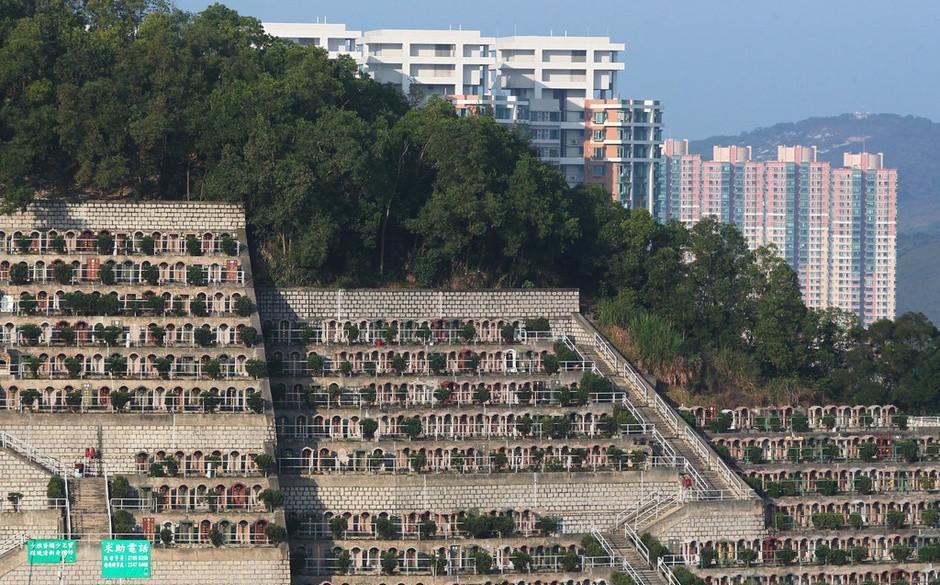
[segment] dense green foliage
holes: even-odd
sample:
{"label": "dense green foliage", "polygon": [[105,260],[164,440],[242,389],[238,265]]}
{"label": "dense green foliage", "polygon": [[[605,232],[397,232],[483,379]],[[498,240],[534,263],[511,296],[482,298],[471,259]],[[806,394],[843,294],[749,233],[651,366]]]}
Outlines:
{"label": "dense green foliage", "polygon": [[0,16],[0,151],[0,187],[6,209],[22,207],[38,190],[54,195],[84,192],[154,198],[244,201],[259,254],[279,284],[374,283],[411,277],[426,285],[457,277],[468,283],[522,283],[522,279],[559,281],[553,267],[583,233],[572,212],[576,198],[558,171],[539,164],[525,141],[487,117],[459,120],[450,105],[439,99],[413,110],[399,90],[370,81],[349,59],[328,60],[326,52],[266,36],[259,22],[216,4],[195,16],[150,0],[106,0],[73,4],[42,0],[10,0]]}
{"label": "dense green foliage", "polygon": [[766,390],[775,401],[812,396],[847,402],[892,401],[911,411],[939,410],[940,333],[916,313],[863,330],[838,311],[815,312],[802,305],[795,273],[769,250],[750,251],[736,229],[705,220],[689,231],[677,223],[658,225],[646,212],[621,209],[601,190],[568,186],[560,170],[540,163],[524,137],[488,116],[458,117],[450,103],[435,98],[416,108],[397,89],[372,82],[348,59],[329,60],[323,50],[268,37],[259,23],[217,4],[194,16],[167,6],[158,0],[100,0],[65,4],[52,0],[4,0],[0,16],[0,202],[6,211],[22,207],[38,192],[50,197],[70,197],[77,193],[138,198],[238,201],[246,206],[258,277],[280,285],[380,285],[390,283],[463,286],[573,286],[596,304],[602,323],[628,333],[635,360],[664,379],[697,392]]}
{"label": "dense green foliage", "polygon": [[935,412],[940,409],[940,332],[920,313],[908,313],[893,321],[880,321],[865,329],[858,326],[856,317],[838,310],[814,311],[802,304],[795,272],[770,250],[749,251],[741,235],[733,227],[704,220],[688,231],[674,224],[657,225],[645,215],[634,213],[622,225],[623,235],[637,238],[633,250],[621,249],[613,258],[628,263],[614,266],[608,281],[619,283],[618,293],[600,301],[598,311],[602,323],[622,327],[629,333],[636,359],[664,379],[696,391],[764,389],[770,399],[783,402],[806,396],[848,404],[894,403],[911,412]]}

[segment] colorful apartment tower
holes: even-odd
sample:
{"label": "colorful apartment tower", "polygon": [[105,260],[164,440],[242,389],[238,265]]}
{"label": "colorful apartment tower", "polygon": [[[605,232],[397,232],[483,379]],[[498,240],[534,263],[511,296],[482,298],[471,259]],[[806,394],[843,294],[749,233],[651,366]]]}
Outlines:
{"label": "colorful apartment tower", "polygon": [[611,100],[585,100],[584,160],[585,164],[584,183],[603,185],[616,201],[629,208],[643,208],[655,213],[658,165],[661,161],[662,112],[657,100]]}
{"label": "colorful apartment tower", "polygon": [[430,95],[439,95],[451,100],[460,116],[491,114],[499,123],[510,124],[529,137],[540,159],[560,168],[569,184],[603,184],[613,198],[628,207],[644,207],[655,213],[660,157],[662,112],[657,100],[621,100],[616,98],[617,75],[625,69],[621,56],[626,46],[601,36],[570,36],[566,35],[489,37],[476,30],[390,30],[352,31],[340,24],[298,23],[263,23],[267,33],[305,45],[321,47],[333,58],[346,55],[376,81],[397,86],[415,103]]}
{"label": "colorful apartment tower", "polygon": [[806,304],[815,308],[836,307],[855,312],[864,324],[895,316],[897,170],[883,168],[883,154],[845,153],[842,168],[832,168],[831,163],[818,161],[815,147],[778,146],[776,161],[753,161],[750,146],[714,146],[712,160],[704,161],[699,154],[689,154],[687,141],[665,140],[663,147],[663,165],[659,180],[658,220],[675,219],[690,227],[705,216],[736,225],[752,248],[771,245],[797,271]]}
{"label": "colorful apartment tower", "polygon": [[663,144],[662,164],[658,177],[660,184],[657,191],[659,198],[656,207],[656,218],[663,222],[669,219],[677,219],[690,226],[705,216],[714,217],[725,223],[732,223],[732,197],[735,163],[750,160],[750,147],[717,147],[711,161],[703,161],[700,155],[689,153],[687,140],[667,139]]}

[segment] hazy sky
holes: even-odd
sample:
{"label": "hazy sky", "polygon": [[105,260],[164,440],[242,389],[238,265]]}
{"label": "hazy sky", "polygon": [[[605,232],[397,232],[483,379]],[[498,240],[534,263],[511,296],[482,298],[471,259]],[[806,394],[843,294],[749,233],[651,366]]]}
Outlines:
{"label": "hazy sky", "polygon": [[[242,13],[268,21],[310,22],[325,17],[327,22],[343,22],[352,30],[380,28],[476,28],[488,35],[529,34],[607,34],[626,45],[626,69],[619,81],[621,97],[661,99],[667,136],[697,138],[720,133],[733,133],[810,116],[855,112],[914,114],[940,121],[940,0],[541,0],[535,1],[471,0],[456,2],[445,0],[224,0],[224,4]],[[178,7],[196,12],[210,3],[204,0],[175,0]]]}

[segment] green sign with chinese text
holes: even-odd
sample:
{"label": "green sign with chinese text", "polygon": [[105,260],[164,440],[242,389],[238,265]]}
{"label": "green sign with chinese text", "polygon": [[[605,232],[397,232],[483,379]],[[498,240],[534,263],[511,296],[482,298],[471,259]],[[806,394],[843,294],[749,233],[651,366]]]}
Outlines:
{"label": "green sign with chinese text", "polygon": [[55,539],[32,539],[27,542],[27,555],[29,564],[37,564],[76,563],[77,541],[73,540]]}
{"label": "green sign with chinese text", "polygon": [[149,541],[143,540],[103,540],[101,544],[101,564],[102,578],[107,579],[138,578],[145,579],[151,577],[151,545]]}

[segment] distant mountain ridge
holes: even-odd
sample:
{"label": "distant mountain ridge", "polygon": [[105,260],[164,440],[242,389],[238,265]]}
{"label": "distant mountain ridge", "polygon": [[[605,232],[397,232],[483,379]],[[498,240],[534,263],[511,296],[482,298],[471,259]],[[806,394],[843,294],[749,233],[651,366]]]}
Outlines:
{"label": "distant mountain ridge", "polygon": [[710,158],[713,145],[750,145],[757,160],[774,159],[778,144],[817,146],[819,159],[841,166],[843,153],[865,150],[884,153],[886,166],[899,169],[899,232],[907,234],[919,232],[940,232],[940,124],[926,118],[908,115],[855,113],[824,117],[813,117],[800,121],[759,128],[733,136],[715,136],[690,142],[690,150]]}
{"label": "distant mountain ridge", "polygon": [[817,146],[819,159],[841,166],[843,153],[864,150],[884,153],[886,166],[899,169],[899,226],[897,288],[897,314],[909,311],[922,311],[935,323],[940,323],[940,241],[940,124],[922,117],[887,114],[857,114],[823,117],[815,117],[792,123],[782,123],[732,136],[716,136],[690,142],[690,150],[710,158],[713,145],[751,145],[755,159],[774,159],[778,144]]}

